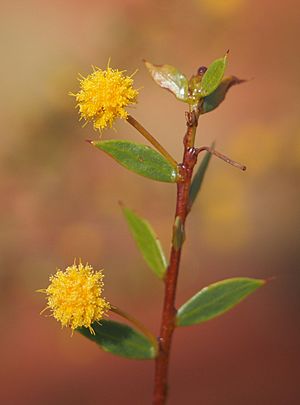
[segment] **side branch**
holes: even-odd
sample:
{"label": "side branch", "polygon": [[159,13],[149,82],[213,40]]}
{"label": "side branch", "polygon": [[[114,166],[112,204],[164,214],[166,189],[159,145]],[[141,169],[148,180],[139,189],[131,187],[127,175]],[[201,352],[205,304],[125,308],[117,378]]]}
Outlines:
{"label": "side branch", "polygon": [[225,155],[217,151],[213,148],[208,146],[203,146],[205,147],[198,148],[196,149],[197,153],[198,154],[203,151],[206,151],[212,154],[229,164],[243,171],[247,170],[246,169],[246,166],[242,164],[231,159]]}

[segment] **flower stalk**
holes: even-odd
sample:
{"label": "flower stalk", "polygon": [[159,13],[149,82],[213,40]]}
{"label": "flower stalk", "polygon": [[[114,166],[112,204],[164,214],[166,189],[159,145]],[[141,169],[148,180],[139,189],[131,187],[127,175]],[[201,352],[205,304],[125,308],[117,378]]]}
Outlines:
{"label": "flower stalk", "polygon": [[178,164],[176,161],[166,150],[157,140],[157,139],[152,136],[135,118],[128,114],[127,118],[127,122],[130,124],[146,139],[165,157],[174,168],[177,168]]}
{"label": "flower stalk", "polygon": [[141,332],[150,339],[153,344],[153,345],[158,351],[158,346],[156,337],[152,334],[150,330],[142,323],[131,315],[119,308],[113,305],[110,305],[110,311],[122,317],[128,321],[132,324]]}

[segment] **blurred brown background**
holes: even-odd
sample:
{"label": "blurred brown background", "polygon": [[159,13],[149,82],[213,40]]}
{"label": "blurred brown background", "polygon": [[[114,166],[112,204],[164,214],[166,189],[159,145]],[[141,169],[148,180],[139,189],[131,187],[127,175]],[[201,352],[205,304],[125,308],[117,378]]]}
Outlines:
{"label": "blurred brown background", "polygon": [[[79,257],[106,272],[105,296],[115,304],[143,319],[157,333],[162,302],[162,287],[143,262],[129,234],[117,202],[121,200],[151,222],[168,251],[174,208],[175,186],[153,182],[126,171],[83,141],[97,136],[90,124],[82,129],[72,99],[67,93],[78,89],[78,73],[89,74],[92,64],[104,68],[111,56],[111,66],[131,72],[138,68],[134,83],[141,88],[138,106],[131,113],[162,142],[178,160],[181,156],[185,105],[154,84],[141,62],[144,57],[155,63],[171,63],[190,76],[199,66],[208,64],[230,48],[228,73],[254,80],[231,89],[221,108],[201,118],[197,142],[199,146],[216,140],[218,150],[247,165],[248,171],[243,173],[213,158],[202,191],[189,219],[178,294],[179,305],[207,283],[234,276],[275,277],[273,281],[226,315],[199,327],[183,328],[176,332],[172,359],[170,404],[241,405],[280,405],[300,403],[299,380],[299,280],[299,195],[298,178],[300,166],[299,121],[299,4],[297,0],[277,1],[265,0],[85,1],[13,1],[1,3],[0,28],[1,40],[1,168],[0,172],[1,212],[0,256],[1,320],[1,404],[31,404],[151,404],[153,363],[124,360],[105,353],[76,333],[73,338],[53,320],[39,315],[46,299],[34,291],[47,286],[49,276],[57,267],[63,268]],[[104,132],[104,138],[118,137],[144,142],[127,123],[117,121],[115,129]]]}

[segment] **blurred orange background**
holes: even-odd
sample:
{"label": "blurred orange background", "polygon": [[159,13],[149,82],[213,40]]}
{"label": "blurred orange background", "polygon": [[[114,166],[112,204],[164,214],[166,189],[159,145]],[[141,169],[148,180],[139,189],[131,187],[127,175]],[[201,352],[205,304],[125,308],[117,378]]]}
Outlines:
{"label": "blurred orange background", "polygon": [[[0,26],[1,66],[1,162],[0,307],[2,330],[0,341],[2,366],[0,371],[1,404],[151,404],[153,362],[132,361],[112,356],[77,334],[72,337],[52,319],[38,315],[45,305],[45,297],[34,292],[48,285],[49,275],[71,264],[76,256],[106,271],[105,296],[113,303],[142,319],[157,333],[159,327],[163,289],[141,258],[129,233],[118,204],[119,199],[151,222],[168,252],[174,211],[175,185],[152,182],[129,172],[83,141],[98,136],[90,124],[82,129],[69,92],[78,90],[78,73],[89,74],[92,64],[104,68],[111,56],[111,66],[133,72],[138,68],[134,83],[141,89],[138,106],[131,113],[179,160],[182,153],[182,138],[185,130],[184,105],[153,82],[142,63],[143,57],[154,63],[173,64],[190,77],[200,65],[207,65],[230,49],[228,73],[252,80],[230,90],[224,104],[200,119],[197,146],[206,145],[216,140],[218,150],[247,165],[245,174],[213,157],[200,196],[189,219],[178,292],[179,305],[208,283],[236,275],[275,279],[229,313],[204,325],[176,330],[170,376],[170,404],[241,405],[280,405],[300,403],[299,378],[299,309],[299,173],[300,169],[299,106],[300,59],[297,44],[300,33],[298,1],[245,0],[141,1],[136,0],[102,1],[12,1],[1,4]],[[104,132],[104,138],[120,138],[144,142],[128,123],[116,122],[115,129]]]}

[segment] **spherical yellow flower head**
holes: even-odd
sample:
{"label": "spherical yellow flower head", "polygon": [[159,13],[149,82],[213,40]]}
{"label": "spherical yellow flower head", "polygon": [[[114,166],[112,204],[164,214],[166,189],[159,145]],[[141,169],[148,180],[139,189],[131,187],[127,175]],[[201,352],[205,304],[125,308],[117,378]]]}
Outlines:
{"label": "spherical yellow flower head", "polygon": [[133,83],[132,76],[124,76],[123,72],[108,67],[105,71],[95,68],[93,73],[85,78],[80,79],[80,86],[81,90],[76,94],[74,94],[78,103],[77,106],[79,109],[80,119],[84,119],[88,122],[92,122],[95,129],[101,130],[108,126],[112,127],[113,121],[117,118],[127,119],[128,114],[125,109],[128,105],[136,103],[138,91],[132,87]]}
{"label": "spherical yellow flower head", "polygon": [[58,270],[55,275],[50,277],[50,284],[46,290],[41,290],[48,295],[48,303],[47,308],[52,311],[52,316],[61,323],[63,327],[67,326],[74,330],[79,327],[84,327],[89,328],[90,332],[94,334],[94,330],[91,326],[93,322],[101,320],[107,313],[110,308],[109,303],[101,296],[103,284],[102,280],[104,276],[101,271],[93,271],[93,268],[87,264],[85,266],[80,263],[78,266],[75,264],[69,267],[64,271]]}

